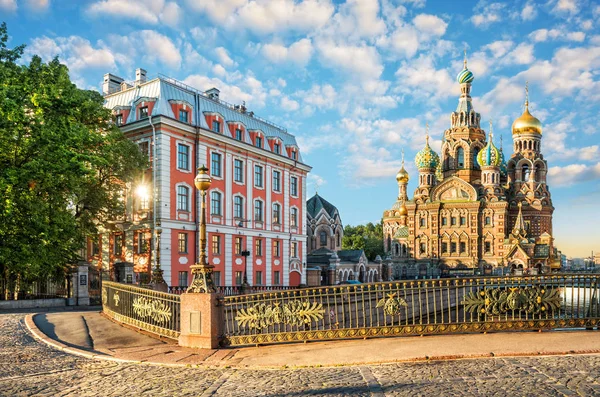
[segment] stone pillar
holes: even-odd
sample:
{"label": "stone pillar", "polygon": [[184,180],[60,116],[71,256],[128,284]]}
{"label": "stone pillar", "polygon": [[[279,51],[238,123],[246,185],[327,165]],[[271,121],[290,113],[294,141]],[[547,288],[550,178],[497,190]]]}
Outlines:
{"label": "stone pillar", "polygon": [[78,306],[89,306],[90,304],[89,294],[88,287],[89,283],[88,276],[88,265],[84,264],[77,267],[76,279],[73,284],[73,289],[75,296],[75,301]]}
{"label": "stone pillar", "polygon": [[215,293],[185,293],[181,295],[180,312],[180,326],[181,332],[178,341],[179,346],[198,348],[215,349],[219,347],[219,337],[222,333],[223,323],[223,307],[219,303],[219,294]]}

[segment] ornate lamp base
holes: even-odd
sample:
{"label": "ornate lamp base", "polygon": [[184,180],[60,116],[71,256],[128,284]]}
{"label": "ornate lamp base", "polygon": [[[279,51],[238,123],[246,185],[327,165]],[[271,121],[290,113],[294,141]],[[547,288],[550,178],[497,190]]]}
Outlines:
{"label": "ornate lamp base", "polygon": [[186,292],[189,293],[212,293],[216,292],[213,282],[212,277],[214,266],[209,264],[196,264],[190,267],[193,276],[192,281]]}
{"label": "ornate lamp base", "polygon": [[165,292],[169,291],[168,290],[168,285],[164,279],[163,276],[163,272],[161,268],[156,266],[153,270],[151,279],[150,284],[151,285],[153,290]]}

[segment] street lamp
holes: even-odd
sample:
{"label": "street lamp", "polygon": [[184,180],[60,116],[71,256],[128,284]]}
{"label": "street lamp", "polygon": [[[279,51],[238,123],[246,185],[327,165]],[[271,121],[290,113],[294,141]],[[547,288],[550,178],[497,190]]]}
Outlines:
{"label": "street lamp", "polygon": [[242,250],[241,254],[244,258],[245,264],[244,272],[243,276],[242,289],[245,289],[249,287],[249,285],[247,279],[247,257],[250,256],[250,251],[246,250]]}
{"label": "street lamp", "polygon": [[205,207],[206,193],[211,184],[211,179],[208,174],[208,170],[204,165],[198,169],[198,173],[195,178],[194,182],[196,187],[199,191],[201,196],[201,200],[199,240],[199,259],[197,264],[191,266],[192,276],[192,281],[187,291],[189,293],[211,293],[216,292],[214,286],[212,279],[212,274],[214,266],[209,264],[207,260],[206,249],[206,220]]}

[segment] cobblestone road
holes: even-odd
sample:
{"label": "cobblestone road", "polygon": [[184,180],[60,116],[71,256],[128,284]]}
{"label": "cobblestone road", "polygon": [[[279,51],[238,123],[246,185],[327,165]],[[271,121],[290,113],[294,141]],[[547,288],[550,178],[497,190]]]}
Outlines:
{"label": "cobblestone road", "polygon": [[46,346],[31,337],[25,327],[23,314],[0,314],[0,396],[253,396],[289,396],[312,395],[335,396],[349,395],[358,396],[402,396],[406,395],[441,396],[483,395],[487,396],[600,395],[600,355],[527,358],[506,358],[375,365],[354,367],[266,370],[177,368],[90,360],[69,355]]}

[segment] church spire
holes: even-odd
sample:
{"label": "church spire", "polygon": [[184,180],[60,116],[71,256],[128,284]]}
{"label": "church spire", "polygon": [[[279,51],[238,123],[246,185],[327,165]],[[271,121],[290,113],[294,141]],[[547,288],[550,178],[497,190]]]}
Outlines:
{"label": "church spire", "polygon": [[516,238],[518,239],[522,239],[526,237],[527,233],[524,220],[522,213],[522,203],[520,202],[519,201],[518,206],[519,212],[514,226],[512,231],[512,235]]}

